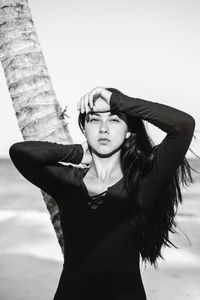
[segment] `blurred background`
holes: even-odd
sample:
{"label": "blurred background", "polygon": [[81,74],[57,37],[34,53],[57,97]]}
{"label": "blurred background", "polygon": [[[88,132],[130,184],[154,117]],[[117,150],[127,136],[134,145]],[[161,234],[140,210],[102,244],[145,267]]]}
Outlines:
{"label": "blurred background", "polygon": [[[196,122],[195,135],[186,156],[194,169],[200,172],[200,160],[189,150],[191,149],[200,157],[199,133],[200,119],[199,84],[200,54],[200,2],[196,0],[170,0],[166,1],[154,0],[103,0],[99,1],[95,0],[67,0],[50,1],[29,0],[35,27],[58,100],[63,108],[68,104],[68,126],[75,143],[83,142],[84,138],[78,126],[76,106],[81,97],[97,86],[114,87],[120,90],[126,95],[162,103],[182,110],[192,115]],[[0,299],[7,300],[41,299],[45,300],[52,299],[62,270],[63,258],[47,211],[39,189],[24,179],[17,171],[8,156],[9,147],[14,143],[23,140],[8,91],[2,66],[0,66],[1,107],[0,114],[0,252]],[[179,226],[178,233],[171,238],[180,249],[163,249],[165,260],[159,262],[159,270],[155,270],[150,266],[146,268],[140,266],[148,300],[172,299],[177,300],[200,299],[199,279],[200,275],[200,241],[199,237],[200,211],[200,193],[199,174],[193,172],[194,183],[183,189],[183,204],[179,209],[177,217]],[[153,125],[145,123],[155,143],[160,143],[166,134]]]}

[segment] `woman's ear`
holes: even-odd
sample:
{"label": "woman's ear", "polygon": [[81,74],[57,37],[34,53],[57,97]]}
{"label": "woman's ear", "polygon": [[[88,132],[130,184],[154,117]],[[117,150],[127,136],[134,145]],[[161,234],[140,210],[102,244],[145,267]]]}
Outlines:
{"label": "woman's ear", "polygon": [[131,132],[128,131],[126,134],[126,139],[128,139],[130,137],[131,133]]}

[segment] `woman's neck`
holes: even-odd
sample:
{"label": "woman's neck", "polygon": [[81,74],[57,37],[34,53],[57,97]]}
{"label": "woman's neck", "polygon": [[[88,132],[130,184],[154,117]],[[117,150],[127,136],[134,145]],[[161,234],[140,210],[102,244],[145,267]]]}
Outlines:
{"label": "woman's neck", "polygon": [[120,176],[121,174],[122,176],[122,171],[120,165],[120,158],[119,156],[120,152],[118,152],[109,157],[104,158],[100,157],[93,153],[92,154],[92,161],[90,165],[90,171],[93,176],[96,177],[102,181],[105,181],[111,178],[115,178]]}

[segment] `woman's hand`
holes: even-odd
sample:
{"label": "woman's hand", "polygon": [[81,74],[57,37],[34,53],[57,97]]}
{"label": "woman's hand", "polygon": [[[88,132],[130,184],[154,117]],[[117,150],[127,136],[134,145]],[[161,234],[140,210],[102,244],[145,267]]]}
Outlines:
{"label": "woman's hand", "polygon": [[84,164],[90,164],[92,161],[92,157],[89,150],[87,140],[85,142],[81,144],[83,148],[84,153],[81,163]]}
{"label": "woman's hand", "polygon": [[[110,109],[110,99],[112,92],[111,92],[106,89],[102,87],[98,86],[90,92],[81,98],[77,105],[77,110],[80,110],[81,112],[82,113],[92,111],[97,111],[102,112],[111,110]],[[99,98],[105,101],[95,101]]]}

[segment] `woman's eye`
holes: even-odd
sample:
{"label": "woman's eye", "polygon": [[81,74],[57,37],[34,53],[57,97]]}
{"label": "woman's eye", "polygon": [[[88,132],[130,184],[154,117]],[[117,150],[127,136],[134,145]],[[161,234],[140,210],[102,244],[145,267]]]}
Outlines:
{"label": "woman's eye", "polygon": [[[89,120],[91,121],[89,122],[98,121],[99,121],[99,119],[94,118]],[[109,121],[119,122],[119,120],[117,119],[112,119]]]}
{"label": "woman's eye", "polygon": [[111,121],[119,122],[119,120],[117,119],[112,119]]}
{"label": "woman's eye", "polygon": [[97,121],[99,120],[94,118],[89,120],[91,121],[89,122]]}

